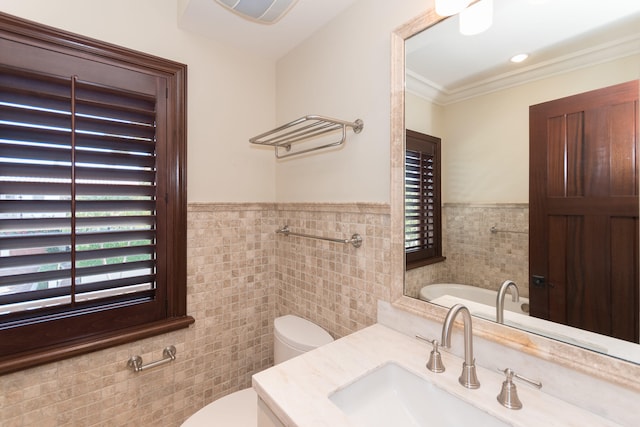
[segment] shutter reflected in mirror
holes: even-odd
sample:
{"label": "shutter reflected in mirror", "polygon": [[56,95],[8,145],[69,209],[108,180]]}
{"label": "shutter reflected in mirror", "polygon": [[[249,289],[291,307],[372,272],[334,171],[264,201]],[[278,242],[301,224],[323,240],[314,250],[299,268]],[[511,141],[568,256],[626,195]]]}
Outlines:
{"label": "shutter reflected in mirror", "polygon": [[413,131],[407,130],[405,157],[405,255],[407,264],[419,262],[440,258],[442,253],[441,245],[440,186],[439,160],[440,154],[440,139]]}

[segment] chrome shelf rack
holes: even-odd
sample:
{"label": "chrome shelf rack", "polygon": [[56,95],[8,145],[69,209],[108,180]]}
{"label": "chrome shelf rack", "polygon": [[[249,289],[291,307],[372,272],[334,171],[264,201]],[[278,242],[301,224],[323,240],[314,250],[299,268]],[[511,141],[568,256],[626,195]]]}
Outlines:
{"label": "chrome shelf rack", "polygon": [[[362,120],[358,119],[354,122],[349,122],[318,115],[308,115],[293,121],[274,129],[249,139],[251,143],[260,145],[273,146],[275,149],[275,154],[276,158],[284,158],[331,147],[339,146],[345,142],[347,128],[352,128],[354,133],[360,133],[364,125]],[[341,131],[340,139],[323,142],[319,145],[308,148],[291,151],[294,144],[316,139],[323,135]]]}

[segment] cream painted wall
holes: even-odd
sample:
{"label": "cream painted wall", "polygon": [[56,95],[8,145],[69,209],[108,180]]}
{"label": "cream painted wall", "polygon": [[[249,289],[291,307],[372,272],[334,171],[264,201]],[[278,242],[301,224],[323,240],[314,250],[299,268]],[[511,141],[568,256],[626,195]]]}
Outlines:
{"label": "cream painted wall", "polygon": [[272,127],[275,122],[275,62],[258,59],[181,29],[178,23],[178,0],[0,0],[0,11],[69,31],[187,64],[188,70],[188,201],[193,202],[200,201],[223,202],[273,202],[275,197],[275,166],[272,150],[256,149],[247,142],[250,137]]}
{"label": "cream painted wall", "polygon": [[[360,0],[283,58],[276,64],[243,53],[180,28],[179,11],[186,6],[185,0],[113,0],[108,2],[93,0],[0,0],[0,11],[84,35],[185,63],[189,66],[188,131],[188,201],[193,202],[205,201],[300,202],[389,202],[390,80],[390,35],[393,30],[430,6],[432,0],[408,0],[401,2],[382,0]],[[365,124],[364,131],[358,135],[349,131],[346,144],[338,149],[286,160],[275,160],[271,149],[249,145],[248,138],[306,114],[321,114],[347,120],[363,119]]]}
{"label": "cream painted wall", "polygon": [[405,95],[405,124],[406,128],[412,130],[437,137],[441,137],[444,125],[443,108],[442,106],[432,103],[421,97],[408,92]]}
{"label": "cream painted wall", "polygon": [[[444,203],[528,203],[529,126],[528,122],[529,106],[555,99],[640,78],[640,56],[637,55],[579,70],[496,92],[443,107],[444,127],[442,137],[443,184],[442,191]],[[407,110],[417,108],[421,111],[427,111],[425,105],[415,101],[407,103]],[[407,118],[416,116],[414,111],[407,113]]]}
{"label": "cream painted wall", "polygon": [[355,201],[389,203],[390,197],[390,36],[394,29],[425,10],[433,3],[429,0],[360,0],[280,60],[277,64],[277,122],[284,123],[308,114],[320,114],[351,121],[359,118],[364,121],[364,129],[360,134],[348,133],[346,143],[338,149],[316,152],[304,157],[296,157],[276,162],[276,202],[348,202]]}

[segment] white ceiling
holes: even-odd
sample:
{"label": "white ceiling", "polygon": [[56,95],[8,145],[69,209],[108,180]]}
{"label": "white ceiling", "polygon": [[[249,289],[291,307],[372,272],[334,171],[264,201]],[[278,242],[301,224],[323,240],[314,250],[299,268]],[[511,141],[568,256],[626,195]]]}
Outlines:
{"label": "white ceiling", "polygon": [[[494,0],[494,15],[492,27],[484,33],[473,36],[459,35],[457,16],[449,18],[407,41],[407,89],[436,102],[445,104],[569,68],[575,68],[612,57],[640,53],[640,0]],[[258,56],[276,60],[283,56],[358,0],[298,0],[286,15],[274,24],[266,25],[244,19],[212,0],[183,0],[178,22],[181,27]],[[512,54],[527,52],[531,58],[516,66],[508,61]],[[611,25],[622,19],[625,23],[615,32],[610,31]]]}
{"label": "white ceiling", "polygon": [[[550,73],[640,52],[640,0],[494,0],[494,15],[492,27],[485,32],[474,36],[464,36],[459,33],[457,16],[445,20],[408,40],[406,46],[408,78],[407,89],[441,104],[453,102],[527,80],[538,78]],[[531,57],[521,64],[513,64],[508,61],[516,53],[528,53]]]}
{"label": "white ceiling", "polygon": [[184,7],[179,14],[179,24],[184,29],[195,32],[256,55],[271,59],[277,59],[284,55],[358,0],[298,0],[286,15],[274,24],[266,25],[247,20],[228,10],[214,0],[183,0]]}

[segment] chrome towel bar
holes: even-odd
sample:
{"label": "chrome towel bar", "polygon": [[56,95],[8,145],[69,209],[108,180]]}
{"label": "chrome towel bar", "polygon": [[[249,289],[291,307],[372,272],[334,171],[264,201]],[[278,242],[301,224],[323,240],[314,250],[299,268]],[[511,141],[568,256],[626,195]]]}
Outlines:
{"label": "chrome towel bar", "polygon": [[163,359],[158,360],[144,365],[142,359],[139,355],[133,356],[128,360],[127,365],[128,367],[132,368],[135,373],[167,363],[175,360],[176,356],[176,350],[175,346],[171,345],[163,349]]}
{"label": "chrome towel bar", "polygon": [[508,230],[504,229],[499,229],[495,226],[493,226],[490,228],[490,232],[493,234],[500,233],[506,233],[523,234],[527,234],[527,232],[525,231]]}
{"label": "chrome towel bar", "polygon": [[280,229],[275,232],[279,234],[283,234],[286,236],[292,235],[297,236],[322,240],[339,243],[348,244],[352,244],[355,248],[359,248],[362,244],[362,237],[356,233],[352,235],[350,239],[340,239],[317,236],[301,233],[297,233],[290,231],[289,226],[285,225]]}

